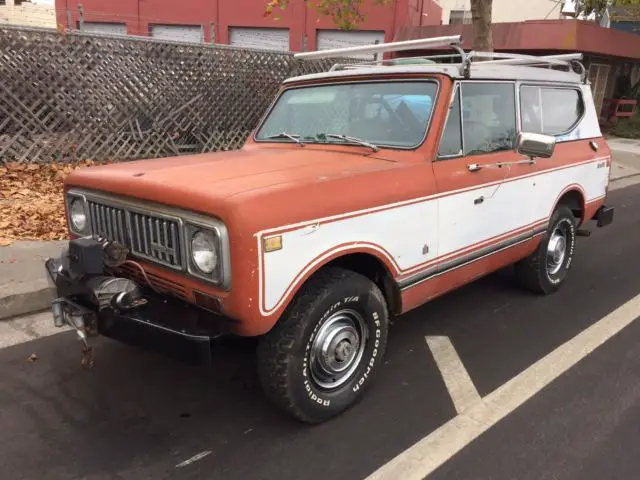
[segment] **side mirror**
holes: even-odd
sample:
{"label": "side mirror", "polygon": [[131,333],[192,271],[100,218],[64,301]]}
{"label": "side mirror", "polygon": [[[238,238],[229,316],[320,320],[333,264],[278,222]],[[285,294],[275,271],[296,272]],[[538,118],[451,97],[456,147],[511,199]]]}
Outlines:
{"label": "side mirror", "polygon": [[554,136],[532,133],[520,132],[517,137],[515,144],[515,152],[531,158],[551,158],[554,152],[556,143],[556,139]]}

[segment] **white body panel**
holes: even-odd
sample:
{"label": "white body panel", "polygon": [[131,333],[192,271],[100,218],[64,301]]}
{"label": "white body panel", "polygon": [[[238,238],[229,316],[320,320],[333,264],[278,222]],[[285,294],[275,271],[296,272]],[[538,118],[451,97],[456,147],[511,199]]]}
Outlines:
{"label": "white body panel", "polygon": [[[287,296],[308,272],[312,271],[337,252],[361,248],[374,250],[393,265],[396,275],[406,275],[419,272],[445,258],[453,252],[536,223],[548,221],[556,202],[568,188],[576,186],[583,194],[587,203],[600,199],[606,194],[609,172],[606,161],[610,157],[601,157],[584,163],[562,166],[540,173],[527,175],[505,182],[499,182],[441,194],[386,206],[259,232],[257,236],[260,264],[260,306],[262,315],[269,315],[281,306]],[[265,254],[262,247],[264,237],[281,234],[283,249]],[[473,200],[481,195],[490,197],[493,192],[494,196],[480,205],[474,205]],[[441,218],[456,218],[451,222],[438,222],[438,214]],[[513,208],[525,202],[528,208]],[[441,224],[441,232],[436,231],[437,224]],[[430,249],[425,253],[425,245]]]}
{"label": "white body panel", "polygon": [[[438,199],[440,219],[440,226],[438,246],[438,256],[444,256],[481,242],[526,226],[545,217],[526,204],[531,198],[533,187],[534,179],[530,177],[517,180],[497,183],[465,191]],[[481,197],[485,200],[476,205],[474,201]],[[514,205],[524,205],[524,209],[514,207]]]}
{"label": "white body panel", "polygon": [[578,125],[570,132],[568,134],[557,137],[557,142],[574,141],[572,140],[595,138],[601,137],[601,132],[593,96],[592,91],[589,85],[581,85],[581,89],[586,110],[584,116]]}

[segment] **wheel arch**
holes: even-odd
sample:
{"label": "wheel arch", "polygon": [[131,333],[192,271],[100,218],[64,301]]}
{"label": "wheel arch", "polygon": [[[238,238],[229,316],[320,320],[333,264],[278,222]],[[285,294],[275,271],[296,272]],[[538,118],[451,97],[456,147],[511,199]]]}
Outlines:
{"label": "wheel arch", "polygon": [[400,313],[402,309],[401,291],[394,278],[395,267],[391,262],[376,250],[364,247],[337,253],[326,258],[319,263],[302,278],[297,281],[294,287],[287,296],[277,317],[280,318],[284,312],[305,285],[320,272],[328,268],[342,268],[365,276],[380,288],[387,302],[390,313],[396,315]]}
{"label": "wheel arch", "polygon": [[560,205],[566,205],[573,213],[575,217],[581,225],[585,220],[586,208],[586,196],[583,188],[576,183],[565,188],[558,197],[549,216],[549,218]]}

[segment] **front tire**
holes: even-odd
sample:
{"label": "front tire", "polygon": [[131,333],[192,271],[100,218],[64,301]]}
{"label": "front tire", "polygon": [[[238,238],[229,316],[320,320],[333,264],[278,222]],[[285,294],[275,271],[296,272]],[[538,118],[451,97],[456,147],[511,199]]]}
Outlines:
{"label": "front tire", "polygon": [[556,292],[566,280],[575,253],[576,237],[576,220],[571,210],[565,205],[559,205],[552,215],[546,235],[535,252],[525,259],[516,264],[516,274],[520,283],[526,288],[535,292],[547,295]]}
{"label": "front tire", "polygon": [[337,268],[328,268],[316,275],[303,287],[274,328],[263,338],[258,348],[258,373],[266,394],[274,404],[298,420],[309,423],[319,423],[334,417],[357,403],[377,373],[385,352],[388,328],[388,310],[383,294],[375,284],[360,274]]}

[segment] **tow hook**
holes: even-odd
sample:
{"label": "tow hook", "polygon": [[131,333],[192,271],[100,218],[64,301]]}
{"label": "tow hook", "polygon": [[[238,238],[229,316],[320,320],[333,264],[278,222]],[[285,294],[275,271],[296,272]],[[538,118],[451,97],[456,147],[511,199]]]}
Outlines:
{"label": "tow hook", "polygon": [[95,360],[92,347],[88,344],[88,338],[97,335],[97,321],[95,313],[65,298],[58,298],[53,301],[51,306],[54,319],[55,326],[60,327],[67,325],[74,329],[83,346],[82,350],[81,365],[91,369],[95,364]]}

